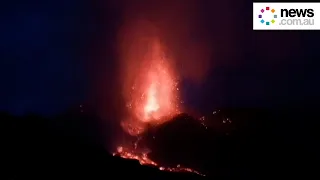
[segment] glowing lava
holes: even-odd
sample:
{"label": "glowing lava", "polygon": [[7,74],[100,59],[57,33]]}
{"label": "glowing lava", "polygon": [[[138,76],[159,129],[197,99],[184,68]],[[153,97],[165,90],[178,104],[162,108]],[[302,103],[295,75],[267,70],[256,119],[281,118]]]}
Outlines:
{"label": "glowing lava", "polygon": [[[131,88],[125,87],[125,91],[129,94],[125,94],[129,116],[121,124],[124,130],[131,135],[135,136],[144,132],[148,124],[153,125],[161,124],[180,112],[179,106],[178,79],[172,68],[170,68],[170,63],[169,59],[165,54],[160,42],[157,38],[152,38],[146,46],[148,47],[141,61],[139,69],[136,74],[134,74],[129,78],[135,77],[131,85]],[[130,88],[129,92],[126,90]]]}
{"label": "glowing lava", "polygon": [[[158,38],[150,37],[145,39],[144,43],[131,46],[138,49],[133,50],[125,57],[133,59],[125,61],[126,69],[125,73],[126,77],[124,85],[124,96],[127,103],[128,113],[129,115],[121,123],[123,130],[130,135],[138,139],[136,143],[130,148],[125,148],[122,146],[117,147],[117,151],[113,155],[118,155],[123,158],[130,159],[135,159],[139,161],[141,165],[146,164],[156,166],[161,170],[180,172],[193,172],[201,175],[200,173],[189,168],[185,168],[178,165],[174,168],[162,167],[148,157],[146,151],[138,150],[137,145],[139,140],[138,136],[145,132],[149,125],[155,126],[169,120],[174,116],[180,113],[179,98],[178,78],[170,63],[172,63],[166,54],[163,47]],[[139,45],[144,47],[138,48]],[[144,55],[138,56],[139,53]],[[139,61],[138,65],[135,64]],[[136,59],[133,57],[136,55]]]}
{"label": "glowing lava", "polygon": [[141,79],[136,81],[135,88],[134,88],[137,92],[132,97],[135,107],[132,107],[133,112],[135,117],[139,120],[143,122],[154,123],[159,121],[162,117],[167,116],[171,116],[175,115],[179,112],[178,101],[179,100],[177,91],[179,91],[177,87],[178,83],[176,78],[177,76],[171,68],[170,70],[170,62],[168,58],[166,58],[164,53],[158,40],[153,40],[152,45],[150,49],[151,52],[147,52],[145,66],[146,64],[145,70],[140,71],[141,75]]}
{"label": "glowing lava", "polygon": [[151,85],[151,86],[148,91],[147,98],[147,102],[145,107],[144,108],[145,115],[144,119],[150,120],[152,113],[157,112],[159,110],[160,106],[158,102],[156,97],[157,93],[156,85],[154,83],[152,84]]}
{"label": "glowing lava", "polygon": [[206,176],[205,175],[197,171],[190,168],[183,167],[179,164],[175,167],[166,167],[160,166],[155,162],[150,159],[147,154],[148,153],[133,153],[128,150],[130,149],[126,149],[121,146],[119,146],[116,153],[113,153],[114,156],[118,155],[123,158],[126,159],[131,159],[138,160],[141,165],[150,165],[159,167],[159,170],[165,171],[176,172],[188,172],[197,174],[202,176]]}

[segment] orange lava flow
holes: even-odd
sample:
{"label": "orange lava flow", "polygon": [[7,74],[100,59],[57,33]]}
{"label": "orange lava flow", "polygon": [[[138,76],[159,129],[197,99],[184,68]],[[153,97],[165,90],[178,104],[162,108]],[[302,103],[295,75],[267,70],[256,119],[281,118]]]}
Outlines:
{"label": "orange lava flow", "polygon": [[175,167],[166,167],[160,166],[155,162],[150,159],[147,154],[148,153],[144,153],[136,154],[138,153],[133,153],[124,148],[120,146],[117,149],[117,153],[113,153],[114,156],[118,155],[123,158],[126,159],[131,159],[138,160],[141,165],[150,165],[159,167],[159,170],[165,171],[176,172],[186,172],[198,174],[198,175],[205,176],[205,175],[197,171],[190,168],[183,167],[180,165],[179,164]]}

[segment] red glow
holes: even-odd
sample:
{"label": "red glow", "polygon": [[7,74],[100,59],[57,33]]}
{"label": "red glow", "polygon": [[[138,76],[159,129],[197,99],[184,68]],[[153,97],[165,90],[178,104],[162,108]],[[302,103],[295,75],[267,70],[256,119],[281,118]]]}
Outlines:
{"label": "red glow", "polygon": [[[148,43],[149,48],[146,52],[140,69],[137,74],[131,75],[135,77],[131,88],[125,86],[125,92],[128,92],[127,107],[130,114],[130,131],[128,128],[127,122],[122,123],[126,132],[130,132],[130,134],[139,134],[143,132],[145,123],[154,124],[159,124],[169,119],[173,116],[179,113],[178,81],[174,72],[170,67],[170,62],[162,48],[160,42],[157,38],[152,38]],[[132,132],[132,129],[137,129],[137,132]],[[131,91],[126,91],[128,88]]]}

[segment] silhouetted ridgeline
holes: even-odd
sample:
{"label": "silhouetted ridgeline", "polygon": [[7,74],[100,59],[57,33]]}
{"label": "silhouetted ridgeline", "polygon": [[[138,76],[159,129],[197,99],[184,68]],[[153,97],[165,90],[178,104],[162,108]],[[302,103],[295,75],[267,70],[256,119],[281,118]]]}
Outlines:
{"label": "silhouetted ridgeline", "polygon": [[[32,115],[21,117],[15,117],[5,113],[1,113],[1,127],[2,137],[1,146],[4,150],[1,154],[1,165],[6,168],[2,179],[64,179],[62,178],[75,179],[81,178],[90,179],[130,178],[155,179],[173,178],[202,179],[197,175],[165,172],[153,167],[141,166],[136,160],[127,160],[113,156],[107,152],[102,144],[92,138],[86,136],[83,124],[85,120],[81,121],[81,117],[75,114],[71,115],[76,119],[68,120],[69,115],[58,116],[62,119],[47,119]],[[60,124],[63,119],[65,121],[65,125]],[[70,126],[71,121],[74,125]]]}
{"label": "silhouetted ridgeline", "polygon": [[[290,176],[301,175],[305,178],[312,175],[315,169],[318,155],[316,135],[318,127],[315,123],[319,116],[316,111],[309,109],[294,108],[286,110],[282,109],[272,111],[252,109],[225,109],[215,115],[211,113],[206,116],[207,129],[190,116],[183,114],[161,126],[150,130],[146,136],[147,143],[152,149],[151,157],[156,161],[171,164],[179,163],[203,170],[211,176],[205,178],[222,179],[237,179],[242,178],[255,179],[263,177]],[[111,156],[105,149],[105,142],[101,135],[101,129],[92,116],[74,113],[62,115],[52,119],[47,119],[33,115],[21,117],[15,117],[7,113],[1,113],[1,150],[1,164],[4,168],[4,179],[54,179],[67,178],[72,179],[83,178],[88,179],[135,178],[153,179],[176,178],[197,179],[202,177],[195,175],[164,172],[152,167],[141,166],[137,161],[126,160]]]}

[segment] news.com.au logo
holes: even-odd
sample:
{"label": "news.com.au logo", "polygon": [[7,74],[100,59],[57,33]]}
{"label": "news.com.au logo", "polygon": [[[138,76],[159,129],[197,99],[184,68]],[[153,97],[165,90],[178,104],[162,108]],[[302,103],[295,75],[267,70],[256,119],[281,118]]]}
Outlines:
{"label": "news.com.au logo", "polygon": [[[277,14],[275,14],[275,9],[272,8],[270,11],[270,7],[265,7],[267,8],[263,9],[260,10],[261,14],[259,14],[258,18],[262,20],[259,21],[263,24],[268,25],[273,24],[277,21],[274,20],[277,18]],[[273,20],[269,21],[262,18],[268,13],[272,13],[271,18]]]}
{"label": "news.com.au logo", "polygon": [[253,10],[253,29],[256,30],[315,30],[319,30],[320,26],[318,22],[320,18],[316,13],[318,11],[320,15],[320,3],[254,3]]}

